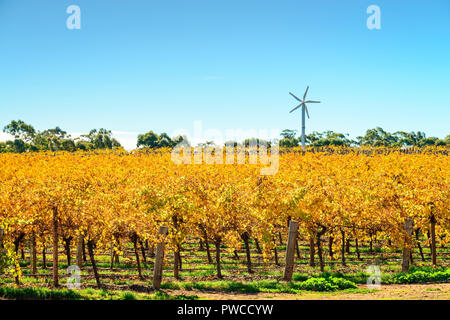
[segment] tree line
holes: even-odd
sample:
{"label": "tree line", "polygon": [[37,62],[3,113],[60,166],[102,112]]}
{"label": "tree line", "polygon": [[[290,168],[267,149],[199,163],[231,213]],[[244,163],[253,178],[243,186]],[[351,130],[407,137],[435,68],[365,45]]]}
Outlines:
{"label": "tree line", "polygon": [[[409,132],[399,131],[392,133],[385,131],[380,126],[372,129],[368,129],[364,136],[359,136],[354,139],[350,139],[348,134],[338,133],[332,131],[318,132],[315,131],[305,136],[306,144],[313,147],[336,146],[362,146],[385,147],[414,147],[441,146],[450,145],[450,134],[443,139],[436,137],[427,137],[425,133],[420,131],[414,132]],[[301,136],[296,137],[296,130],[285,129],[281,133],[282,138],[279,143],[281,147],[295,147],[301,145]]]}
{"label": "tree line", "polygon": [[13,140],[9,140],[5,142],[0,142],[0,152],[11,152],[16,153],[44,151],[75,151],[79,150],[112,149],[121,148],[121,144],[117,140],[113,138],[110,130],[104,129],[92,129],[89,133],[73,139],[67,132],[58,127],[41,131],[37,131],[32,125],[26,123],[21,120],[16,121],[14,120],[4,127],[3,131],[13,137]]}
{"label": "tree line", "polygon": [[[75,138],[59,127],[38,131],[31,125],[21,120],[14,120],[4,127],[3,131],[14,138],[5,142],[0,142],[0,153],[9,152],[15,153],[45,151],[72,151],[82,150],[87,151],[101,149],[117,149],[122,147],[119,141],[112,137],[112,131],[102,128],[92,130],[88,133]],[[367,130],[364,136],[359,136],[354,139],[350,139],[348,134],[339,133],[332,131],[316,132],[306,135],[306,144],[313,147],[340,146],[408,147],[445,146],[450,144],[450,134],[443,139],[436,137],[427,137],[425,133],[420,131],[410,132],[399,131],[392,133],[386,131],[379,127],[375,128]],[[158,134],[151,131],[144,134],[138,134],[136,148],[172,148],[182,142],[191,145],[185,136],[170,137],[167,133]],[[296,147],[301,145],[301,139],[296,130],[286,129],[281,132],[279,143],[281,147]],[[267,141],[257,138],[248,138],[241,142],[227,140],[226,145],[248,145],[264,143],[269,146],[274,141]],[[214,141],[206,141],[198,146],[215,146]]]}

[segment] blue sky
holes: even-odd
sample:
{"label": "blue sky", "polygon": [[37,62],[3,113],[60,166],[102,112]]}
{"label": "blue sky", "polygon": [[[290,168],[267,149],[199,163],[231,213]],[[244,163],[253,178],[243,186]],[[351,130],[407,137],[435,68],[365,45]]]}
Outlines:
{"label": "blue sky", "polygon": [[[353,137],[364,134],[365,130],[379,126],[389,131],[425,131],[428,136],[446,137],[450,132],[450,2],[446,0],[347,1],[235,0],[90,0],[50,1],[0,0],[0,127],[15,119],[21,119],[32,124],[39,130],[57,126],[75,134],[102,127],[110,129],[126,144],[134,144],[135,134],[150,131],[172,133],[181,128],[193,130],[194,120],[201,120],[204,128],[229,129],[295,129],[300,127],[300,113],[288,113],[296,104],[289,91],[302,95],[306,86],[310,86],[309,97],[323,103],[310,106],[311,119],[307,120],[307,132],[330,130],[347,133]],[[81,8],[81,30],[69,30],[66,26],[66,7],[74,4]],[[366,8],[373,3],[381,8],[381,30],[368,30]]]}

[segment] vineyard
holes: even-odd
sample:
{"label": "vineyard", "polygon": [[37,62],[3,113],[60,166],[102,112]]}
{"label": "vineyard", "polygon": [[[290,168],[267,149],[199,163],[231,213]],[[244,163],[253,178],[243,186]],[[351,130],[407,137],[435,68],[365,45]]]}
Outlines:
{"label": "vineyard", "polygon": [[[447,149],[432,148],[406,152],[394,149],[376,150],[331,149],[305,152],[283,151],[279,157],[279,171],[274,175],[260,176],[261,164],[174,164],[169,150],[141,150],[130,153],[118,151],[105,152],[0,154],[0,245],[2,249],[0,286],[11,281],[20,286],[24,278],[33,278],[33,285],[61,286],[61,279],[67,277],[67,266],[78,265],[82,271],[82,285],[99,287],[126,284],[151,285],[158,244],[165,244],[162,287],[175,286],[176,280],[195,281],[210,279],[250,280],[281,278],[286,258],[285,254],[290,222],[299,222],[295,240],[294,279],[301,277],[297,272],[312,273],[321,271],[364,272],[369,265],[375,264],[391,272],[406,271],[412,265],[449,267],[450,261],[450,163]],[[167,234],[160,232],[163,225],[167,227]],[[409,223],[412,230],[404,226]]]}

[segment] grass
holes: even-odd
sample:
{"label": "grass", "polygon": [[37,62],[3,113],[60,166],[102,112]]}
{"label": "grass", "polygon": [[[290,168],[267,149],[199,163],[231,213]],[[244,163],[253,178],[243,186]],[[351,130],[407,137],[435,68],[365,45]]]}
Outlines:
{"label": "grass", "polygon": [[157,291],[153,296],[153,300],[197,300],[198,298],[197,296],[193,295],[177,295],[173,296],[161,291]]}
{"label": "grass", "polygon": [[441,289],[439,288],[427,288],[426,291],[441,291]]}
{"label": "grass", "polygon": [[[405,274],[399,273],[401,267],[395,264],[383,267],[381,276],[381,283],[416,283],[445,282],[449,281],[449,269],[444,268],[412,266],[409,274]],[[356,284],[365,284],[370,275],[362,271],[357,271],[358,268],[349,265],[344,273],[342,269],[329,266],[325,268],[326,272],[319,273],[317,268],[306,266],[302,267],[303,272],[297,272],[293,274],[293,282],[303,282],[312,277],[319,278],[336,278],[346,280]],[[279,290],[291,291],[296,288],[282,288],[264,287],[263,282],[259,281],[255,283],[233,281],[237,284],[231,284],[225,285],[219,281],[211,281],[217,283],[214,285],[210,284],[208,285],[204,282],[195,282],[185,281],[184,287],[188,289],[211,290],[221,290],[225,292],[258,292],[272,290]],[[117,274],[120,278],[108,278],[109,270],[101,270],[99,274],[104,275],[102,283],[123,286],[129,285],[137,283],[144,284],[148,284],[151,277],[144,281],[138,280],[135,270],[128,268],[121,270],[114,270],[113,274]],[[188,281],[190,277],[211,276],[215,275],[214,265],[207,265],[205,270],[185,271],[180,271],[180,276]],[[24,271],[24,277],[21,279],[22,283],[29,285],[51,284],[51,278],[47,277],[36,277],[28,276]],[[282,276],[282,269],[269,270],[258,271],[258,274],[276,277]],[[91,278],[84,279],[82,283],[95,287],[95,280],[89,270],[83,270],[82,277],[89,275]],[[232,272],[232,270],[222,272],[226,276],[233,276],[235,280],[237,275],[247,275],[247,271]],[[0,284],[11,284],[15,281],[10,277],[0,277]],[[165,271],[163,276],[168,277],[173,276],[172,271]],[[60,269],[61,281],[64,281],[65,274],[63,269]],[[331,290],[333,284],[327,287]],[[185,268],[189,263],[184,263]],[[151,273],[146,274],[148,277]]]}
{"label": "grass", "polygon": [[356,284],[348,280],[332,277],[322,278],[310,278],[304,281],[298,282],[294,281],[288,282],[284,282],[276,279],[270,280],[248,281],[229,281],[225,280],[215,281],[201,281],[167,282],[162,284],[161,287],[165,289],[180,289],[189,290],[212,291],[228,292],[249,293],[269,292],[276,293],[294,293],[301,294],[301,292],[305,290],[312,291],[332,291],[348,289],[357,289]]}
{"label": "grass", "polygon": [[137,298],[135,294],[131,292],[123,292],[121,295],[122,300],[136,300]]}
{"label": "grass", "polygon": [[424,270],[416,269],[409,273],[401,273],[395,274],[392,278],[392,283],[409,283],[407,284],[416,283],[429,283],[446,282],[450,282],[450,268],[446,270],[430,270],[426,267]]}
{"label": "grass", "polygon": [[171,295],[161,292],[156,292],[153,294],[148,294],[136,293],[128,291],[110,291],[103,289],[96,289],[90,288],[77,291],[64,289],[52,289],[40,287],[22,287],[0,286],[0,297],[2,298],[16,300],[196,300],[199,298],[194,295]]}
{"label": "grass", "polygon": [[78,300],[84,298],[81,294],[77,292],[72,290],[60,289],[56,289],[52,290],[50,289],[37,287],[19,288],[7,286],[0,286],[0,297],[8,299],[14,299],[21,300],[25,299],[52,300]]}

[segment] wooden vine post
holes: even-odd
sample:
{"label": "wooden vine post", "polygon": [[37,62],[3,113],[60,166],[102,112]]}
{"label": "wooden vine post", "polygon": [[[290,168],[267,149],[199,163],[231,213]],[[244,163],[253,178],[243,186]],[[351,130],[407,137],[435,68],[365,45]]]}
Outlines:
{"label": "wooden vine post", "polygon": [[297,221],[293,221],[291,220],[289,224],[289,230],[287,243],[286,250],[286,257],[284,275],[283,280],[287,281],[291,281],[292,279],[293,272],[294,268],[294,262],[296,243],[297,236],[298,230],[298,223]]}
{"label": "wooden vine post", "polygon": [[160,290],[161,280],[162,282],[162,274],[163,264],[165,245],[165,239],[164,239],[168,232],[168,227],[166,226],[161,226],[159,229],[159,235],[163,237],[162,238],[158,243],[156,247],[155,261],[154,265],[153,280],[153,289],[156,290]]}
{"label": "wooden vine post", "polygon": [[407,235],[405,237],[405,243],[403,248],[402,267],[402,272],[408,272],[409,270],[410,263],[411,249],[411,236],[413,232],[413,220],[411,219],[405,219],[404,227]]}
{"label": "wooden vine post", "polygon": [[84,238],[83,234],[80,233],[78,236],[77,246],[76,257],[76,262],[77,266],[81,269],[83,266],[83,248]]}
{"label": "wooden vine post", "polygon": [[36,240],[36,236],[35,231],[32,231],[31,239],[30,244],[31,249],[30,260],[31,272],[36,278],[37,270],[37,259]]}
{"label": "wooden vine post", "polygon": [[59,286],[58,277],[58,211],[57,207],[54,207],[53,210],[52,226],[53,236],[53,266],[52,270],[53,278],[53,284],[54,288]]}
{"label": "wooden vine post", "polygon": [[4,247],[3,242],[4,233],[4,229],[0,227],[0,249],[2,249]]}
{"label": "wooden vine post", "polygon": [[436,222],[437,222],[435,217],[433,214],[430,219],[431,227],[431,246],[432,262],[433,266],[436,266],[437,264],[436,244],[436,234],[435,230]]}

